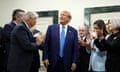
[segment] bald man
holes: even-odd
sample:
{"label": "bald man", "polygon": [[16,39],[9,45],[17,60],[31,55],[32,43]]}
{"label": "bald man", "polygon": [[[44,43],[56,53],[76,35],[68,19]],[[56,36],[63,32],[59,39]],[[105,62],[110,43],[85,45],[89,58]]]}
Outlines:
{"label": "bald man", "polygon": [[77,67],[76,72],[88,72],[89,62],[90,55],[89,52],[88,48],[85,46],[87,38],[86,34],[87,36],[87,28],[83,25],[82,24],[79,28],[79,48],[78,46],[79,50],[79,55]]}

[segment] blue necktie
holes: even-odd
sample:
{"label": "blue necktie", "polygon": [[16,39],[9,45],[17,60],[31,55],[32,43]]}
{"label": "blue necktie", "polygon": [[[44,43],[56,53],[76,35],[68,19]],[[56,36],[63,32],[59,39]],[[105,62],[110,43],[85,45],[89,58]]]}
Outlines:
{"label": "blue necktie", "polygon": [[64,32],[65,27],[63,25],[62,28],[60,39],[60,57],[63,57],[64,43],[65,41],[65,30]]}

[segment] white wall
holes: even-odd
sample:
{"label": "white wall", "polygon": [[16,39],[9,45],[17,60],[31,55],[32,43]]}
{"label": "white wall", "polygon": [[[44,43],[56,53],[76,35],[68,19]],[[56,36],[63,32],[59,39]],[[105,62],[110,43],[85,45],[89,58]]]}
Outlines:
{"label": "white wall", "polygon": [[90,7],[94,7],[109,6],[116,5],[120,5],[120,0],[0,0],[0,25],[2,25],[2,26],[7,23],[10,22],[11,18],[12,10],[18,8],[25,9],[23,10],[30,11],[44,11],[53,10],[57,10],[61,11],[62,10],[66,10],[70,11],[72,15],[72,19],[70,24],[76,28],[79,26],[79,25],[84,23],[84,8]]}

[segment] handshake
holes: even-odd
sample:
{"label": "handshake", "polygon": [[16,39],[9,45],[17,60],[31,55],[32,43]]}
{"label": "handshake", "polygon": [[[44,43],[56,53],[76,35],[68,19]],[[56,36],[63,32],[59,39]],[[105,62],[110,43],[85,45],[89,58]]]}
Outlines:
{"label": "handshake", "polygon": [[33,37],[35,38],[36,42],[37,45],[41,45],[42,43],[45,39],[45,35],[40,32],[39,32],[35,34],[34,35]]}

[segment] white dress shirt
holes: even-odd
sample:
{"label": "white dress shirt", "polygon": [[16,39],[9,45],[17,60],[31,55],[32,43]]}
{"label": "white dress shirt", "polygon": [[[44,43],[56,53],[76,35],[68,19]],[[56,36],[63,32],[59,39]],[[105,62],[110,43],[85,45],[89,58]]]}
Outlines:
{"label": "white dress shirt", "polygon": [[[65,27],[64,31],[65,29],[65,38],[67,33],[68,24],[67,24],[63,26]],[[60,24],[60,36],[61,36],[62,28],[62,24]],[[61,37],[59,38],[61,39]]]}

